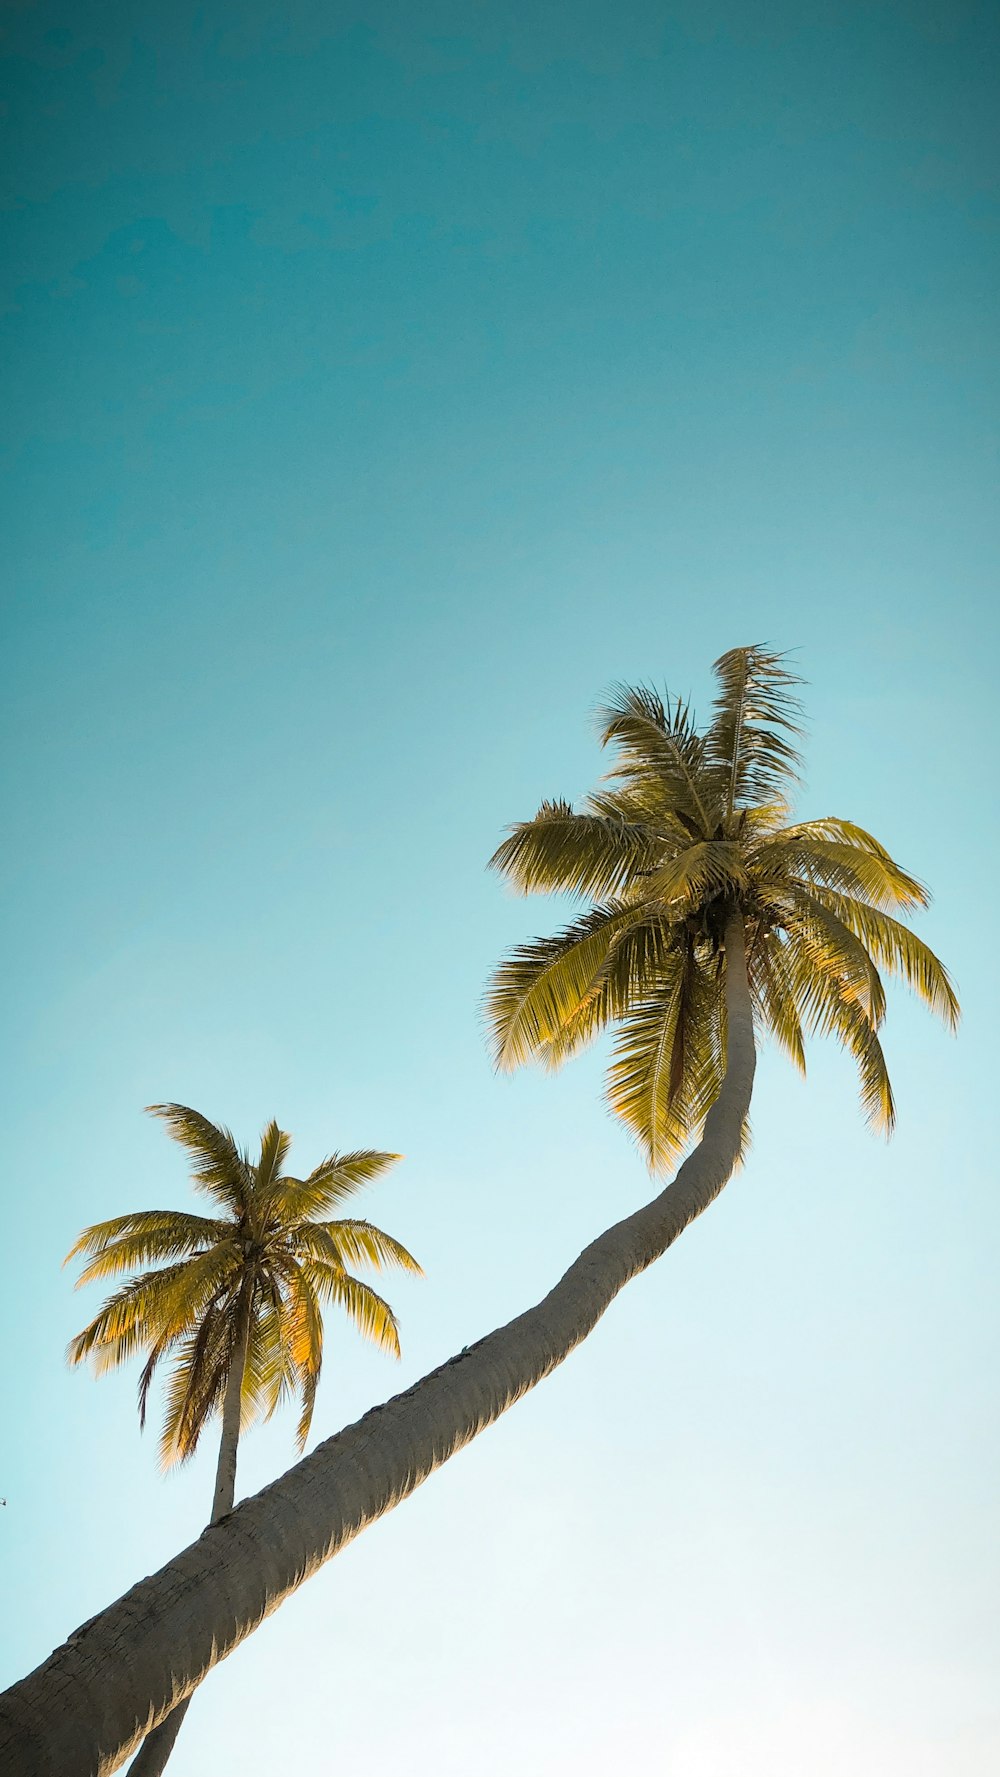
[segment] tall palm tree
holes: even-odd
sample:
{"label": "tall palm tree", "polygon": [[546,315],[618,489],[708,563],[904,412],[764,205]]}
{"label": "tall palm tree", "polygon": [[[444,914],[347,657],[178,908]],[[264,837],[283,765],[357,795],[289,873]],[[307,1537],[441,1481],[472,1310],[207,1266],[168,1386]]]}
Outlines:
{"label": "tall palm tree", "polygon": [[[869,834],[839,818],[792,824],[787,806],[797,764],[798,713],[788,672],[776,654],[753,647],[733,650],[718,662],[719,695],[706,732],[697,732],[687,708],[640,689],[619,691],[602,717],[602,735],[618,752],[616,777],[576,811],[564,803],[545,803],[534,820],[516,825],[492,861],[521,890],[568,890],[593,903],[568,929],[517,948],[497,970],[488,998],[497,1062],[508,1067],[534,1056],[555,1066],[608,1024],[618,1030],[609,1079],[610,1100],[658,1170],[690,1147],[671,1184],[588,1246],[543,1300],[332,1439],[90,1623],[0,1702],[0,1750],[11,1749],[26,1777],[113,1771],[144,1733],[298,1585],[554,1369],[587,1336],[623,1285],[657,1259],[722,1190],[744,1147],[758,1036],[773,1036],[801,1067],[804,1030],[834,1034],[858,1063],[865,1112],[878,1128],[892,1127],[892,1099],[878,1032],[884,1010],[883,972],[897,975],[952,1026],[959,1008],[944,967],[894,914],[924,905],[926,893]],[[123,1674],[115,1655],[127,1637],[131,1662]]]}
{"label": "tall palm tree", "polygon": [[[350,1270],[356,1265],[420,1272],[417,1262],[402,1244],[367,1221],[328,1218],[346,1199],[385,1172],[400,1156],[369,1150],[332,1155],[301,1180],[284,1172],[292,1139],[271,1120],[262,1134],[258,1160],[239,1150],[230,1132],[185,1105],[150,1106],[192,1158],[194,1184],[216,1211],[212,1218],[172,1209],[134,1212],[84,1229],[66,1259],[88,1256],[76,1286],[127,1273],[129,1277],[67,1349],[71,1364],[92,1360],[100,1374],[146,1352],[139,1384],[139,1420],[144,1426],[151,1383],[160,1364],[170,1364],[160,1456],[164,1468],[191,1458],[210,1419],[221,1416],[221,1437],[210,1525],[233,1510],[239,1433],[257,1417],[267,1418],[292,1394],[301,1400],[296,1442],[302,1451],[310,1429],[323,1355],[322,1304],[336,1302],[366,1338],[398,1358],[400,1349],[396,1318],[386,1301]],[[139,1777],[155,1777],[165,1766],[187,1708],[187,1698],[148,1736],[131,1769]]]}

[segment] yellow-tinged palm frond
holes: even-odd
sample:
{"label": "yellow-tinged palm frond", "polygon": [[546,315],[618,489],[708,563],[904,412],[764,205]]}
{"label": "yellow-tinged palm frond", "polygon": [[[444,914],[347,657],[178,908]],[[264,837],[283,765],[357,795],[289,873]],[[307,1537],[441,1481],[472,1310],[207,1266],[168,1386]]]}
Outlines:
{"label": "yellow-tinged palm frond", "polygon": [[490,860],[490,866],[521,892],[562,892],[604,900],[613,897],[638,872],[654,868],[663,846],[647,825],[593,812],[576,813],[567,802],[544,802],[533,820],[514,825]]}
{"label": "yellow-tinged palm frond", "polygon": [[722,1010],[721,981],[713,966],[708,970],[690,949],[687,955],[679,955],[652,992],[627,1013],[620,1022],[608,1075],[608,1102],[643,1147],[653,1171],[673,1163],[700,1126],[721,1085],[723,1067],[720,1022]]}
{"label": "yellow-tinged palm frond", "polygon": [[380,1348],[398,1357],[401,1353],[397,1320],[388,1303],[364,1282],[338,1269],[310,1259],[303,1264],[302,1270],[320,1300],[335,1301],[347,1314],[364,1337]]}
{"label": "yellow-tinged palm frond", "polygon": [[736,810],[782,799],[791,783],[796,781],[801,760],[796,743],[802,732],[799,721],[802,706],[791,689],[801,681],[783,665],[784,656],[757,645],[732,649],[717,660],[714,669],[719,688],[714,704],[714,717],[705,740],[705,756],[725,784],[723,824],[727,833]]}
{"label": "yellow-tinged palm frond", "polygon": [[280,1129],[276,1121],[272,1119],[262,1132],[260,1155],[255,1171],[255,1192],[265,1192],[278,1178],[291,1146],[291,1137]]}
{"label": "yellow-tinged palm frond", "polygon": [[[297,1445],[300,1451],[304,1448],[311,1426],[323,1354],[323,1324],[320,1304],[314,1282],[304,1267],[299,1267],[289,1293],[288,1312],[288,1336],[290,1353],[295,1367],[301,1399],[301,1410],[296,1432]],[[398,1356],[399,1346],[397,1331],[394,1349]]]}
{"label": "yellow-tinged palm frond", "polygon": [[143,1273],[113,1294],[88,1326],[68,1344],[67,1359],[74,1365],[92,1357],[99,1374],[117,1366],[145,1345],[166,1336],[174,1339],[190,1326],[221,1285],[236,1274],[239,1258],[235,1242],[225,1241],[208,1252],[159,1270]]}
{"label": "yellow-tinged palm frond", "polygon": [[875,1028],[880,1026],[885,1014],[885,994],[878,971],[868,951],[849,928],[816,896],[791,883],[786,890],[783,907],[779,902],[779,913],[786,936],[798,951],[808,958],[812,967],[823,971],[834,980],[845,997],[860,1005]]}
{"label": "yellow-tinged palm frond", "polygon": [[422,1267],[401,1243],[367,1221],[346,1219],[322,1223],[307,1222],[293,1229],[290,1237],[294,1252],[325,1259],[346,1268],[355,1265],[367,1265],[378,1271],[391,1266],[422,1276]]}
{"label": "yellow-tinged palm frond", "polygon": [[77,1288],[96,1279],[135,1269],[149,1261],[173,1259],[198,1252],[227,1238],[232,1224],[179,1211],[157,1210],[129,1214],[96,1224],[82,1231],[63,1263],[86,1253],[95,1254],[76,1280]]}
{"label": "yellow-tinged palm frond", "polygon": [[686,952],[687,936],[683,929],[659,914],[643,917],[626,929],[613,947],[591,993],[554,1033],[539,1046],[537,1056],[545,1067],[555,1070],[629,1010],[646,992],[651,991],[670,969],[674,958]]}
{"label": "yellow-tinged palm frond", "polygon": [[755,1021],[762,1030],[773,1037],[802,1075],[806,1075],[806,1061],[802,1028],[788,966],[787,945],[778,932],[766,932],[758,935],[751,947],[748,957],[748,978],[754,1001]]}
{"label": "yellow-tinged palm frond", "polygon": [[794,877],[851,894],[879,907],[908,909],[925,906],[928,898],[925,888],[884,853],[879,855],[863,847],[786,830],[771,834],[760,843],[753,860],[763,874],[785,878]]}
{"label": "yellow-tinged palm frond", "polygon": [[233,1331],[232,1316],[221,1302],[212,1302],[196,1328],[178,1341],[176,1357],[164,1389],[164,1416],[159,1449],[160,1465],[165,1470],[191,1459],[210,1418],[221,1409],[233,1351]]}
{"label": "yellow-tinged palm frond", "polygon": [[953,1030],[957,1029],[960,1016],[960,1006],[954,986],[945,967],[924,942],[909,928],[882,910],[866,905],[854,898],[817,887],[813,891],[814,898],[823,902],[861,941],[881,969],[903,980],[920,999]]}
{"label": "yellow-tinged palm frond", "polygon": [[371,1150],[358,1150],[330,1156],[313,1169],[305,1180],[287,1177],[278,1180],[268,1189],[265,1199],[267,1214],[285,1224],[320,1216],[373,1182],[403,1157],[396,1153]]}
{"label": "yellow-tinged palm frond", "polygon": [[870,1126],[878,1132],[889,1135],[895,1123],[895,1107],[884,1054],[876,1031],[862,1007],[844,993],[834,977],[811,967],[810,960],[793,948],[791,966],[797,1001],[803,1019],[815,1034],[835,1037],[848,1049],[858,1069],[862,1107]]}
{"label": "yellow-tinged palm frond", "polygon": [[213,1197],[227,1209],[239,1215],[243,1211],[251,1185],[251,1172],[245,1156],[239,1151],[230,1132],[189,1107],[170,1103],[147,1106],[148,1111],[165,1122],[173,1138],[188,1150],[195,1162],[191,1177],[195,1186]]}
{"label": "yellow-tinged palm frond", "polygon": [[688,705],[661,699],[652,688],[620,685],[613,687],[608,704],[597,711],[598,731],[602,745],[614,744],[619,752],[614,775],[620,778],[629,793],[669,809],[695,837],[708,838],[714,833],[718,818],[717,788],[706,768],[705,743],[695,729]]}
{"label": "yellow-tinged palm frond", "polygon": [[497,968],[486,998],[486,1013],[493,1031],[495,1063],[504,1071],[520,1064],[557,1038],[560,1030],[595,989],[618,941],[640,916],[634,907],[611,904],[599,906],[550,939],[537,939],[514,949]]}
{"label": "yellow-tinged palm frond", "polygon": [[737,844],[727,841],[705,841],[690,844],[688,848],[650,873],[642,884],[643,897],[663,909],[667,917],[679,918],[720,896],[738,897],[748,886],[747,872]]}
{"label": "yellow-tinged palm frond", "polygon": [[294,1280],[294,1271],[290,1270],[284,1291],[279,1291],[275,1300],[260,1300],[255,1305],[249,1334],[241,1393],[241,1431],[248,1429],[257,1418],[270,1418],[279,1406],[292,1399],[296,1393],[299,1379],[292,1352],[288,1316],[288,1300]]}
{"label": "yellow-tinged palm frond", "polygon": [[607,783],[584,797],[580,812],[617,824],[645,829],[656,842],[661,857],[673,856],[678,849],[691,843],[692,821],[678,815],[669,803],[665,787],[655,779],[640,780],[615,785]]}

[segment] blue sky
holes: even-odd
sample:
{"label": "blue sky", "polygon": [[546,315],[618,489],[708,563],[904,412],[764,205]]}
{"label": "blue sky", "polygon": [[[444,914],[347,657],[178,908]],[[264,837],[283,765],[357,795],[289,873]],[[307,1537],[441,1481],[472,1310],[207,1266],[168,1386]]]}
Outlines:
{"label": "blue sky", "polygon": [[[170,1765],[178,1777],[237,1762],[248,1777],[291,1762],[431,1773],[592,1774],[630,1762],[678,1777],[980,1774],[1000,1755],[996,1701],[994,1151],[989,1135],[997,976],[986,889],[994,868],[997,440],[996,17],[983,5],[430,4],[172,6],[19,5],[4,12],[5,710],[6,1402],[0,1521],[7,1594],[0,1677],[13,1680],[82,1620],[196,1534],[209,1508],[212,1456],[164,1480],[134,1418],[133,1379],[68,1374],[61,1353],[88,1311],[59,1262],[82,1224],[135,1206],[186,1201],[183,1163],[142,1105],[181,1098],[250,1137],[275,1114],[310,1165],[332,1146],[386,1145],[408,1156],[365,1207],[419,1254],[428,1278],[396,1287],[405,1351],[397,1369],[332,1324],[316,1434],[326,1434],[541,1294],[583,1243],[648,1190],[642,1165],[600,1106],[600,1052],[553,1079],[492,1077],[477,1009],[489,966],[507,943],[555,924],[560,908],[511,900],[483,868],[504,827],[549,795],[579,796],[602,770],[589,712],[613,679],[665,681],[707,708],[711,661],[728,646],[761,638],[798,651],[812,724],[803,812],[843,812],[872,827],[936,892],[920,928],[955,970],[967,1012],[957,1043],[897,995],[887,1033],[901,1126],[888,1149],[864,1133],[847,1064],[820,1048],[806,1086],[765,1055],[749,1167],[559,1374],[302,1591],[204,1686]],[[247,1440],[239,1481],[249,1491],[288,1464],[288,1418]]]}

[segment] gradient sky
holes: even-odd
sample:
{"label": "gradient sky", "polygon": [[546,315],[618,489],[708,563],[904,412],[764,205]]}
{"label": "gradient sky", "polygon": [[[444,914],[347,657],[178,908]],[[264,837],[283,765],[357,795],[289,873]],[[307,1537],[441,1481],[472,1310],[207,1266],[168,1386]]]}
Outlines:
{"label": "gradient sky", "polygon": [[[999,1767],[994,1044],[998,979],[987,886],[996,867],[997,273],[996,11],[980,4],[638,3],[100,4],[4,8],[5,631],[5,1151],[2,1681],[18,1677],[79,1623],[197,1534],[211,1499],[213,1453],[165,1479],[134,1415],[134,1379],[67,1372],[62,1348],[100,1298],[76,1298],[60,1261],[82,1224],[138,1206],[188,1202],[183,1159],[141,1107],[167,1097],[193,1103],[249,1139],[276,1114],[308,1167],[332,1146],[386,1145],[408,1156],[364,1207],[418,1252],[427,1280],[394,1285],[405,1345],[397,1368],[330,1320],[318,1438],[538,1297],[589,1237],[648,1193],[644,1167],[600,1105],[600,1052],[553,1079],[492,1077],[477,1007],[490,964],[508,942],[555,924],[561,908],[510,899],[483,868],[505,826],[551,795],[579,796],[603,769],[589,714],[611,680],[650,679],[709,703],[711,661],[728,646],[763,639],[797,650],[812,722],[802,812],[845,813],[871,827],[936,893],[920,928],[955,970],[967,1014],[957,1043],[897,994],[886,1033],[901,1121],[889,1147],[866,1134],[843,1058],[818,1048],[807,1085],[764,1056],[748,1168],[558,1374],[307,1586],[209,1679],[185,1723],[170,1772],[346,1770],[442,1777],[590,1777],[627,1767],[679,1777],[978,1777]],[[292,1460],[289,1414],[245,1442],[239,1486],[252,1491]]]}

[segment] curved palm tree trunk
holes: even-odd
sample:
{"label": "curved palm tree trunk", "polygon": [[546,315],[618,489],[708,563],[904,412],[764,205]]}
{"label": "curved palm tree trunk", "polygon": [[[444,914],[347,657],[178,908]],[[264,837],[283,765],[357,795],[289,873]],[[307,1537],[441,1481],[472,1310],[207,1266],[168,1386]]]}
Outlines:
{"label": "curved palm tree trunk", "polygon": [[726,1078],[700,1143],[665,1190],[646,1206],[605,1232],[582,1252],[552,1291],[539,1303],[329,1440],[166,1565],[80,1629],[42,1665],[0,1699],[0,1768],[35,1777],[104,1777],[295,1588],[550,1373],[589,1333],[623,1286],[657,1259],[722,1190],[736,1163],[756,1065],[741,916],[734,916],[726,928],[728,1041]]}
{"label": "curved palm tree trunk", "polygon": [[[221,1439],[210,1525],[216,1524],[234,1508],[242,1388],[249,1340],[250,1312],[249,1296],[245,1296],[239,1310],[234,1351],[227,1379],[223,1406]],[[191,1700],[190,1693],[148,1734],[129,1769],[128,1777],[160,1777],[170,1756]]]}

